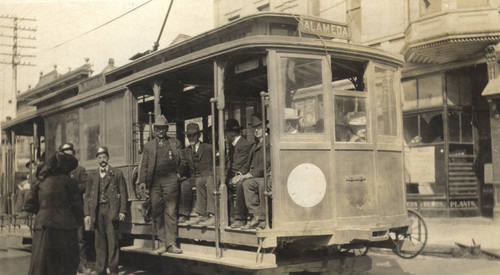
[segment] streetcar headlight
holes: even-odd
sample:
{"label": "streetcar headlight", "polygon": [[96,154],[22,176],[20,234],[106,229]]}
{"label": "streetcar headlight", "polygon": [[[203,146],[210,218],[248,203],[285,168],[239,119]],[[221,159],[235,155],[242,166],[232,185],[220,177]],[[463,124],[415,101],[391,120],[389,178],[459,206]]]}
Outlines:
{"label": "streetcar headlight", "polygon": [[287,188],[289,195],[294,202],[300,206],[305,207],[312,207],[321,202],[326,192],[326,179],[324,174],[320,168],[313,164],[309,163],[304,163],[295,167],[288,176],[287,183]]}

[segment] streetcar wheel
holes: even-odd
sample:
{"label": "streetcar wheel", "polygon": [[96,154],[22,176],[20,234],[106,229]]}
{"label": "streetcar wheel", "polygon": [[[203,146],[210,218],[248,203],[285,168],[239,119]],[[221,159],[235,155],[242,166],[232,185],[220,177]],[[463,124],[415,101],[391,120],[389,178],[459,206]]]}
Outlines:
{"label": "streetcar wheel", "polygon": [[428,233],[426,224],[424,220],[421,215],[417,212],[413,210],[409,209],[408,212],[408,217],[412,222],[409,229],[406,233],[402,233],[394,232],[389,235],[393,241],[395,245],[393,250],[395,254],[401,257],[406,259],[410,259],[415,257],[419,255],[423,250],[427,242]]}
{"label": "streetcar wheel", "polygon": [[354,253],[355,256],[365,256],[368,252],[369,248],[368,246],[364,246],[362,247],[350,249],[350,252]]}

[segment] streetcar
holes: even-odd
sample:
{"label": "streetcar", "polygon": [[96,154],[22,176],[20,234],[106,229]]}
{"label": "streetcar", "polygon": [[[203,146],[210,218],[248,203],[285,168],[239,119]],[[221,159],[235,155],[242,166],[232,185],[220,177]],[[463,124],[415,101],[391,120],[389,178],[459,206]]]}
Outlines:
{"label": "streetcar", "polygon": [[[130,215],[120,226],[123,238],[129,241],[121,250],[155,257],[152,251],[158,244],[151,222],[145,222],[138,207],[146,198],[145,192],[137,189],[135,176],[143,145],[153,136],[154,116],[163,115],[172,123],[168,134],[185,142],[184,130],[187,123],[194,122],[201,126],[204,142],[210,143],[217,154],[217,161],[213,168],[217,186],[216,226],[178,225],[178,233],[182,254],[163,254],[162,258],[182,266],[188,265],[206,270],[206,266],[214,266],[220,270],[257,272],[322,272],[329,269],[363,271],[370,266],[366,253],[369,247],[389,247],[402,257],[412,258],[419,254],[425,246],[427,235],[425,225],[419,213],[407,211],[404,179],[401,98],[401,68],[404,62],[401,56],[350,42],[347,25],[313,17],[267,12],[241,18],[220,27],[137,58],[125,65],[93,76],[85,75],[79,77],[74,84],[66,84],[56,79],[57,89],[48,84],[27,92],[24,98],[34,109],[3,125],[12,148],[17,135],[33,136],[33,156],[39,156],[42,146],[47,156],[56,151],[60,143],[71,142],[75,145],[80,164],[89,170],[96,169],[95,152],[99,145],[108,145],[111,165],[122,169],[127,178]],[[266,228],[254,230],[235,229],[229,226],[227,189],[225,177],[224,121],[232,117],[243,126],[243,136],[253,142],[252,131],[247,127],[251,114],[261,114],[269,123],[270,153],[271,167],[265,182],[273,188],[266,196]],[[287,117],[292,111],[297,120],[297,131],[287,132]]]}

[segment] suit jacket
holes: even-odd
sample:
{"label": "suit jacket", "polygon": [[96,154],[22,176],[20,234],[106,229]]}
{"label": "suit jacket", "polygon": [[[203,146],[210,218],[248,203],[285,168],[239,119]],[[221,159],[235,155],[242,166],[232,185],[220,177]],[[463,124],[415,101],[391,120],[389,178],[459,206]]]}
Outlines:
{"label": "suit jacket", "polygon": [[212,173],[213,164],[213,160],[212,145],[200,142],[197,154],[198,154],[198,160],[194,159],[194,154],[192,146],[187,146],[184,150],[185,165],[188,167],[189,173],[191,177],[209,177]]}
{"label": "suit jacket", "polygon": [[[250,155],[248,160],[249,172],[254,178],[262,178],[264,175],[264,163],[263,154],[264,150],[263,149],[262,142],[254,143],[250,152]],[[266,138],[266,152],[267,172],[270,168],[271,157],[270,159],[270,138],[268,135]]]}
{"label": "suit jacket", "polygon": [[[154,138],[154,139],[145,144],[144,147],[141,159],[139,177],[139,183],[145,183],[148,188],[152,185],[154,173],[156,166],[157,149],[158,143],[158,138]],[[184,162],[184,158],[182,152],[182,146],[180,142],[176,139],[171,138],[167,137],[166,141],[170,145],[172,152],[172,156],[174,160],[177,164],[177,169],[175,172],[181,174],[179,167],[181,166],[181,162]]]}
{"label": "suit jacket", "polygon": [[[109,204],[110,208],[109,212],[112,220],[118,220],[119,216],[119,213],[127,214],[127,204],[128,198],[127,193],[126,182],[124,177],[122,171],[116,168],[110,166],[103,180],[105,192],[109,200]],[[85,195],[84,214],[91,217],[91,228],[95,223],[97,208],[99,201],[99,182],[100,176],[99,169],[89,172],[87,188]]]}
{"label": "suit jacket", "polygon": [[77,184],[75,180],[66,175],[51,175],[44,179],[38,186],[38,191],[39,210],[36,216],[33,228],[36,229],[41,229],[45,227],[63,229],[76,229],[82,224],[83,218],[83,207],[81,203],[80,195]]}
{"label": "suit jacket", "polygon": [[77,166],[74,170],[70,172],[69,176],[77,181],[78,185],[79,192],[83,195],[84,194],[86,190],[87,180],[87,173],[85,168],[81,166]]}
{"label": "suit jacket", "polygon": [[248,159],[249,155],[252,145],[248,140],[241,136],[235,146],[230,144],[229,149],[227,169],[228,178],[232,178],[237,173],[245,174],[249,171]]}

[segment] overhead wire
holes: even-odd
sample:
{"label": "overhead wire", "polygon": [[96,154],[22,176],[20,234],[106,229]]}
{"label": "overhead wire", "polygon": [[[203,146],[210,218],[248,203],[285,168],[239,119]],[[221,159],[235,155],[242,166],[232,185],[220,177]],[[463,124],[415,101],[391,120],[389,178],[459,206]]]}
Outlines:
{"label": "overhead wire", "polygon": [[151,2],[152,2],[152,0],[148,0],[142,4],[118,16],[94,28],[71,39],[68,40],[54,46],[45,50],[51,50],[77,39],[90,33],[107,25],[117,20],[134,11],[142,7]]}

